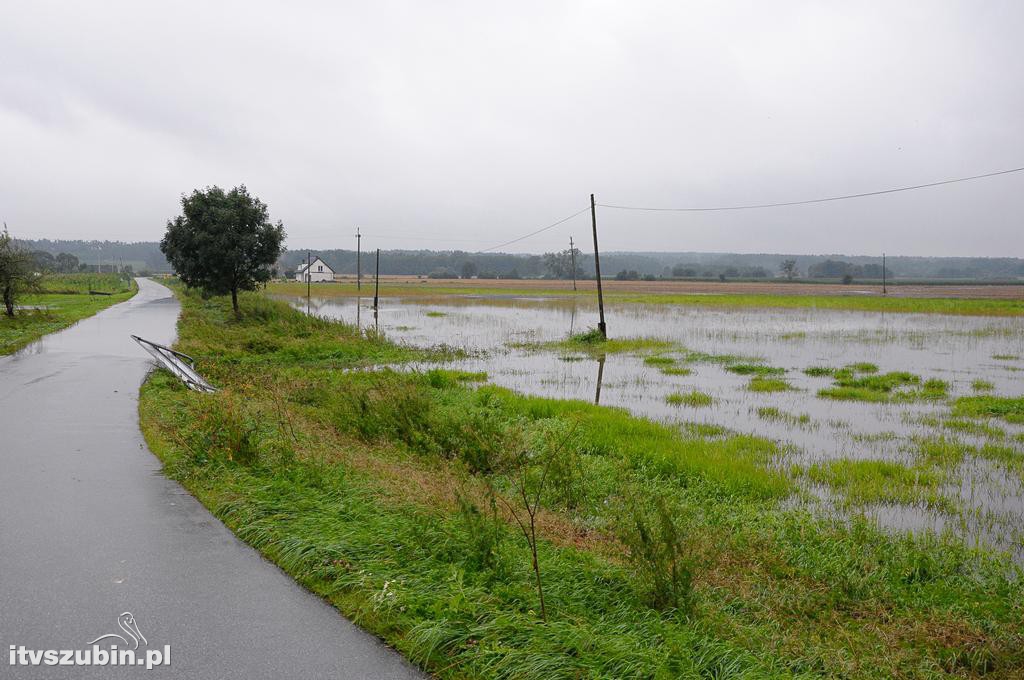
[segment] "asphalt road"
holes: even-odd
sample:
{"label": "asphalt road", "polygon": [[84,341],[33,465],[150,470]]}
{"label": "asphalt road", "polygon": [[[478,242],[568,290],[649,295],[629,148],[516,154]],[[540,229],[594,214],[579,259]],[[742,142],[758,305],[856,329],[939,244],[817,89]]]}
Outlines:
{"label": "asphalt road", "polygon": [[[173,340],[179,306],[164,286],[141,279],[139,295],[0,361],[0,654],[0,678],[134,677],[275,679],[294,678],[422,678],[401,656],[349,622],[239,540],[175,482],[161,475],[159,462],[148,450],[137,425],[137,391],[152,362],[128,336],[133,333],[167,345]],[[145,642],[139,649],[171,649],[171,664],[148,670],[138,667],[11,666],[9,657],[11,644],[34,649],[86,649],[94,637],[119,632],[118,616],[130,611]]]}

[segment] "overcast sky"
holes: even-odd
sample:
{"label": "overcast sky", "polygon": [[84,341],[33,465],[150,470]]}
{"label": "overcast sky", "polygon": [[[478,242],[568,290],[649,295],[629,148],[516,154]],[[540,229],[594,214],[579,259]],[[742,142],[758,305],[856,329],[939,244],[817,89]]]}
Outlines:
{"label": "overcast sky", "polygon": [[[289,248],[354,247],[355,227],[362,227],[365,246],[481,250],[535,230],[585,207],[592,191],[601,203],[679,207],[800,200],[953,178],[1024,165],[1024,1],[618,2],[290,2],[144,1],[60,2],[4,0],[0,23],[0,214],[16,237],[159,240],[183,193],[207,185],[247,185],[287,227]],[[867,199],[754,211],[701,213],[597,212],[603,249],[1024,256],[1024,172],[995,178]],[[567,246],[569,235],[589,245],[589,213],[504,250],[536,253]]]}

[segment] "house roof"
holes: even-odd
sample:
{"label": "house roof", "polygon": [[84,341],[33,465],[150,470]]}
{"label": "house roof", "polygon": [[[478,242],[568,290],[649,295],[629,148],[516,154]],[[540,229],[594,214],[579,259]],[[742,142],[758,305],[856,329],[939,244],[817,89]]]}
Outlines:
{"label": "house roof", "polygon": [[[322,264],[325,268],[333,273],[335,271],[329,265],[318,256],[312,260],[309,264],[311,266],[318,263]],[[307,263],[302,261],[296,271],[298,273],[304,272],[307,267]]]}

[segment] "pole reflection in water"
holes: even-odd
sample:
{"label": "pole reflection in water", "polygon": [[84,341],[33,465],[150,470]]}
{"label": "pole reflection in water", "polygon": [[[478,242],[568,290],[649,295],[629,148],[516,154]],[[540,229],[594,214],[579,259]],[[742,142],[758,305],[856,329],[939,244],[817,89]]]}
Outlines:
{"label": "pole reflection in water", "polygon": [[594,400],[595,405],[600,405],[600,400],[601,390],[603,379],[603,374],[606,356],[605,355],[601,355],[598,361],[598,371],[596,384],[595,401]]}

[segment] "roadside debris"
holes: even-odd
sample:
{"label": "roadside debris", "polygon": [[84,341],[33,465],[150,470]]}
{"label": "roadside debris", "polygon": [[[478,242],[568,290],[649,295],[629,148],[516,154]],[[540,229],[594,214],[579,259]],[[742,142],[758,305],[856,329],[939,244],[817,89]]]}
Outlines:
{"label": "roadside debris", "polygon": [[195,367],[193,358],[187,355],[164,346],[144,339],[135,335],[130,336],[134,340],[165,368],[180,379],[186,386],[195,391],[207,393],[214,393],[218,390],[206,381],[198,372]]}

